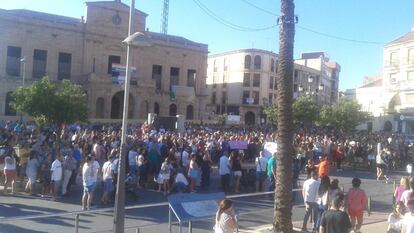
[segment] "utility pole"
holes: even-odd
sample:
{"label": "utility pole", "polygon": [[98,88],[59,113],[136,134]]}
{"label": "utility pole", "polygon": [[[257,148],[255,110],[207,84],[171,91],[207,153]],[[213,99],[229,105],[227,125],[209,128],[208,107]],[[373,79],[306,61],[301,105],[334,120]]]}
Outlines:
{"label": "utility pole", "polygon": [[[26,56],[22,56],[24,57],[20,59],[21,64],[23,65],[22,80],[22,87],[25,87],[26,71]],[[21,111],[20,116],[20,122],[23,123],[23,114]]]}

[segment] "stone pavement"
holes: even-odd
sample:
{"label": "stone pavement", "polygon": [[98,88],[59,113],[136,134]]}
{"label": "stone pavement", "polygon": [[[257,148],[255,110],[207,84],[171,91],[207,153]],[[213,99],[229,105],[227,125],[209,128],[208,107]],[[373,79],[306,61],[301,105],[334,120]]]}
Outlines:
{"label": "stone pavement", "polygon": [[[388,213],[378,212],[374,212],[369,216],[365,213],[364,219],[364,223],[361,229],[361,233],[381,232],[385,232],[388,226],[387,220],[388,216]],[[238,232],[251,233],[268,233],[272,232],[272,226],[270,225],[264,225],[266,226],[261,226],[256,228],[255,230],[244,231],[242,230]],[[293,222],[294,230],[295,230],[300,232],[302,225],[302,221],[295,221]],[[312,225],[308,223],[308,229],[312,229]]]}

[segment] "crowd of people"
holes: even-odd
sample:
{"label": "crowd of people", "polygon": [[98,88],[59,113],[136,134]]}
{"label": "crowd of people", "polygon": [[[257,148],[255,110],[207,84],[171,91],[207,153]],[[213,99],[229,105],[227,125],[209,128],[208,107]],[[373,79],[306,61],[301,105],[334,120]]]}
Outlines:
{"label": "crowd of people", "polygon": [[[126,182],[127,191],[136,196],[139,189],[154,189],[167,195],[172,192],[196,192],[209,189],[211,177],[212,167],[217,165],[222,190],[226,192],[261,191],[269,184],[268,190],[274,190],[277,165],[277,154],[271,149],[277,140],[277,133],[271,128],[262,128],[226,127],[215,125],[187,125],[184,132],[171,131],[161,128],[156,129],[147,124],[129,126],[126,143]],[[4,187],[3,194],[13,193],[17,192],[16,183],[30,195],[40,195],[54,200],[69,195],[79,176],[84,190],[82,204],[84,209],[90,209],[93,202],[96,187],[102,185],[103,193],[101,201],[104,205],[112,202],[117,180],[121,141],[120,125],[71,125],[63,127],[38,127],[34,124],[14,122],[0,122],[0,182]],[[334,166],[340,172],[345,161],[351,167],[362,166],[372,170],[377,167],[377,179],[387,179],[387,170],[401,167],[413,161],[414,149],[412,142],[406,141],[403,134],[365,133],[344,134],[330,129],[315,129],[307,131],[298,127],[293,140],[294,152],[292,158],[294,163],[293,176],[295,189],[301,172],[307,173],[308,179],[303,186],[310,189],[303,192],[306,208],[304,227],[312,211],[315,227],[324,226],[326,219],[320,210],[327,212],[332,201],[336,200],[336,206],[343,200],[335,195],[339,192],[338,180],[329,181],[329,176]],[[354,189],[349,192],[346,199],[351,211],[349,215],[354,229],[357,233],[362,222],[359,209],[353,209],[353,192],[360,199],[364,197],[363,192],[355,180]]]}

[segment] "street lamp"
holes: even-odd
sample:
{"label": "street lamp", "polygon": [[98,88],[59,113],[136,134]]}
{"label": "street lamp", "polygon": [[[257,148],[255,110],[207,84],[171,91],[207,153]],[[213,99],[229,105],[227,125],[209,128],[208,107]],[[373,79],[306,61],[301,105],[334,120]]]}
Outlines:
{"label": "street lamp", "polygon": [[122,123],[121,144],[121,151],[118,162],[118,168],[117,187],[115,199],[114,213],[113,230],[114,233],[124,233],[125,201],[125,178],[126,156],[126,140],[128,120],[129,89],[130,83],[131,70],[130,65],[130,58],[131,46],[142,47],[147,47],[151,46],[150,40],[145,34],[140,32],[136,32],[132,35],[132,26],[135,7],[135,0],[132,0],[131,3],[130,9],[129,28],[128,37],[121,42],[127,45],[126,70],[126,75],[124,85],[124,102]]}
{"label": "street lamp", "polygon": [[[26,86],[25,85],[26,73],[26,56],[24,56],[20,59],[20,63],[21,63],[23,67],[22,76],[22,87]],[[21,111],[20,116],[20,120],[22,124],[23,122],[23,114]]]}

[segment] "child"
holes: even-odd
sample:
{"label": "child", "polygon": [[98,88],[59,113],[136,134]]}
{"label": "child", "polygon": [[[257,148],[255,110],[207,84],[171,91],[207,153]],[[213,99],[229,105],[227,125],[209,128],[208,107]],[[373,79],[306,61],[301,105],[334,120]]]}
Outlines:
{"label": "child", "polygon": [[364,190],[360,189],[361,181],[359,178],[353,178],[352,182],[353,188],[350,189],[347,195],[348,211],[349,216],[351,220],[352,230],[356,233],[360,233],[360,229],[362,225],[363,221],[363,213],[366,208],[368,199]]}

